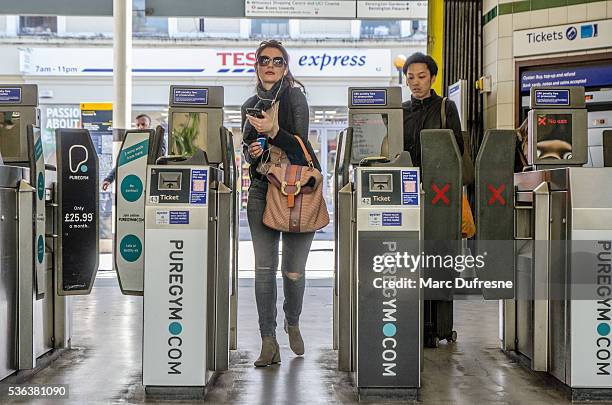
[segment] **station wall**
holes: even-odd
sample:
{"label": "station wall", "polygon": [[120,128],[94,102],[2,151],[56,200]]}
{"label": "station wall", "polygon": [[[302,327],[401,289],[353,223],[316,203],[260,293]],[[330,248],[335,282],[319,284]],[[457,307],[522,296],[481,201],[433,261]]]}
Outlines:
{"label": "station wall", "polygon": [[[518,62],[547,58],[574,57],[588,61],[591,54],[612,52],[612,35],[602,34],[599,39],[600,43],[597,49],[591,49],[586,42],[582,49],[564,52],[532,54],[528,56],[516,56],[515,32],[537,28],[542,28],[575,24],[579,27],[583,24],[596,21],[601,22],[612,18],[612,1],[564,0],[535,0],[519,1],[497,0],[483,0],[483,39],[484,75],[490,75],[492,83],[492,91],[485,96],[484,129],[494,128],[511,129],[516,127],[518,118],[516,112],[517,96],[516,70]],[[607,46],[601,46],[601,40],[608,40]]]}

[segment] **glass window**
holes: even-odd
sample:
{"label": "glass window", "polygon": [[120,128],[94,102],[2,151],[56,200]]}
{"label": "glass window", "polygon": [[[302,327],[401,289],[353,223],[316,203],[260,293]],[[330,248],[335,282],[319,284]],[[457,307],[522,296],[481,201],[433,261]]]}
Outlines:
{"label": "glass window", "polygon": [[21,138],[21,126],[20,113],[13,111],[0,111],[0,150],[4,160],[15,159],[20,158]]}
{"label": "glass window", "polygon": [[299,38],[351,38],[351,20],[327,20],[303,19],[299,21]]}
{"label": "glass window", "polygon": [[168,36],[168,18],[164,17],[146,17],[145,0],[133,0],[133,6],[132,31],[135,36]]}
{"label": "glass window", "polygon": [[48,35],[57,34],[57,16],[19,16],[19,35]]}
{"label": "glass window", "polygon": [[172,114],[172,145],[170,145],[172,155],[192,156],[198,147],[205,151],[207,147],[207,138],[208,118],[207,113],[187,112],[177,112]]}
{"label": "glass window", "polygon": [[384,113],[365,113],[361,114],[354,114],[352,117],[353,136],[352,155],[353,156],[352,163],[358,163],[364,158],[382,155],[383,144],[388,134],[388,114]]}
{"label": "glass window", "polygon": [[256,38],[264,38],[268,39],[275,38],[284,38],[289,37],[289,19],[253,19],[251,26],[251,37]]}
{"label": "glass window", "polygon": [[386,20],[362,20],[361,23],[361,38],[399,38],[401,35],[401,26],[400,21]]}

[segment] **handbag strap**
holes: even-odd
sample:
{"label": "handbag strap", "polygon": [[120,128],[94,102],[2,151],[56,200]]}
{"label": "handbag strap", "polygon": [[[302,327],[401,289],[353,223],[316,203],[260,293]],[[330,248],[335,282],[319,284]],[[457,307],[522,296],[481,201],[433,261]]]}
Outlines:
{"label": "handbag strap", "polygon": [[446,105],[447,97],[445,97],[442,99],[441,108],[441,129],[446,129]]}
{"label": "handbag strap", "polygon": [[313,167],[313,163],[312,158],[305,146],[300,136],[296,135],[294,135],[294,136],[301,147],[302,150],[305,156],[308,166]]}

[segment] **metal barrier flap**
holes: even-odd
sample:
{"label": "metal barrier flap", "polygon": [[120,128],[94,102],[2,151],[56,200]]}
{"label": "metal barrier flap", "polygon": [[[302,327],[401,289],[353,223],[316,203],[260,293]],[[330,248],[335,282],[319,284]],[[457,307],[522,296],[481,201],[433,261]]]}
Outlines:
{"label": "metal barrier flap", "polygon": [[[494,281],[503,280],[514,281],[514,244],[514,155],[516,136],[514,130],[487,130],[476,159],[475,168],[476,203],[476,224],[478,244],[477,251],[479,255],[486,255],[485,266],[477,270],[478,279]],[[514,297],[514,291],[510,289],[482,289],[485,299],[509,299]]]}
{"label": "metal barrier flap", "polygon": [[46,290],[45,230],[45,222],[46,218],[45,207],[45,166],[41,134],[40,128],[28,124],[27,129],[27,135],[30,163],[30,185],[36,189],[34,201],[35,231],[33,240],[35,251],[34,261],[35,267],[35,277],[36,293],[38,298],[42,298]]}
{"label": "metal barrier flap", "polygon": [[[427,255],[456,255],[460,254],[462,187],[462,165],[461,156],[452,130],[422,130],[421,135],[421,149],[422,185],[424,193],[423,209],[424,221],[423,237],[424,241],[424,250]],[[439,281],[446,281],[453,280],[456,275],[452,270],[435,265],[424,269],[424,278]],[[452,291],[446,288],[434,289],[429,288],[424,291],[426,299],[447,300],[452,298]]]}
{"label": "metal barrier flap", "polygon": [[117,190],[115,195],[116,213],[115,222],[116,220],[114,247],[115,265],[121,290],[125,294],[142,295],[144,286],[144,258],[143,254],[144,240],[144,220],[145,190],[147,163],[157,151],[152,149],[156,147],[154,140],[155,130],[131,130],[126,132],[117,160],[116,177]]}
{"label": "metal barrier flap", "polygon": [[58,170],[58,203],[60,208],[58,212],[59,262],[57,268],[58,295],[85,295],[90,293],[97,272],[99,260],[99,199],[98,158],[88,130],[82,129],[56,129],[56,147]]}

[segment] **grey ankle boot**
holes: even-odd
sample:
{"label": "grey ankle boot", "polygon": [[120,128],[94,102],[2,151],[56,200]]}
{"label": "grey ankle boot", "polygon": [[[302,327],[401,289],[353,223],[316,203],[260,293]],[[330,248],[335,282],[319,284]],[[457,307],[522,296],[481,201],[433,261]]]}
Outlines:
{"label": "grey ankle boot", "polygon": [[259,358],[253,363],[257,367],[264,367],[273,364],[280,363],[281,359],[279,346],[275,337],[267,336],[262,338],[262,345],[261,352]]}
{"label": "grey ankle boot", "polygon": [[304,344],[300,331],[299,326],[288,325],[286,318],[284,324],[284,331],[288,334],[289,338],[290,347],[296,355],[303,355],[305,351]]}

